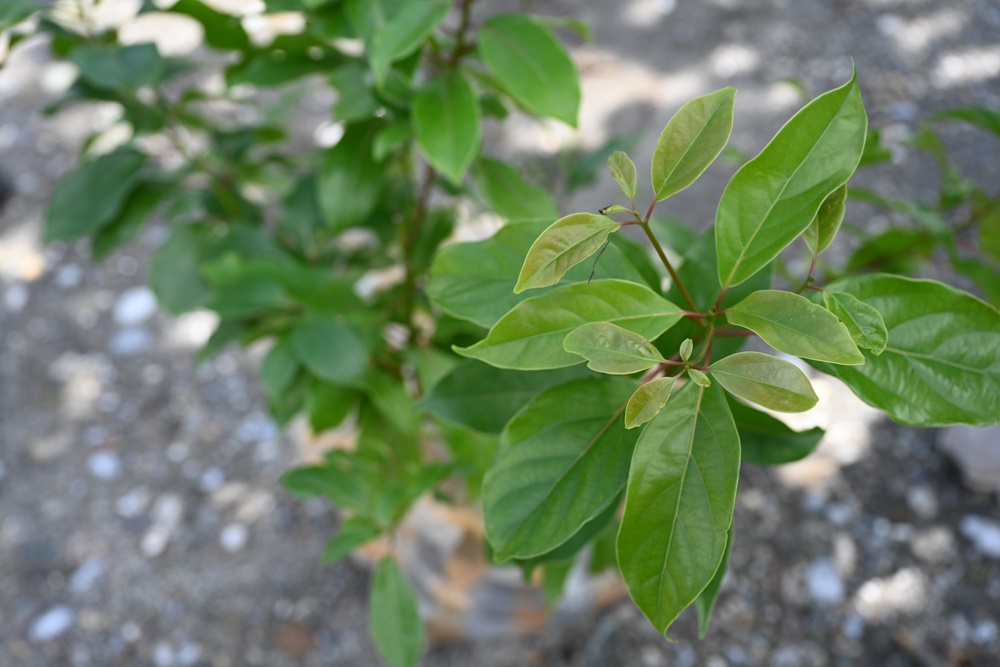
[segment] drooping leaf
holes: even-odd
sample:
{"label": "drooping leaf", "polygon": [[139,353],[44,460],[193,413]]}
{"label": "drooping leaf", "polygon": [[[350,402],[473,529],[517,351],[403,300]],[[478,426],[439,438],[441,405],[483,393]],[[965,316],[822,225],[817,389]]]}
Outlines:
{"label": "drooping leaf", "polygon": [[45,241],[50,242],[56,240],[74,240],[94,233],[112,222],[122,210],[135,187],[147,157],[131,148],[121,148],[83,164],[59,182],[49,202],[45,228]]}
{"label": "drooping leaf", "polygon": [[556,221],[541,234],[528,251],[514,289],[516,294],[529,289],[549,286],[558,283],[569,269],[581,262],[599,250],[611,235],[619,229],[618,223],[604,216],[587,213],[575,213]]}
{"label": "drooping leaf", "polygon": [[327,151],[317,173],[317,192],[320,209],[327,224],[337,231],[359,224],[375,209],[382,191],[382,167],[373,157],[372,142],[379,125],[375,122],[348,126],[339,143]]}
{"label": "drooping leaf", "polygon": [[803,235],[804,240],[809,248],[814,254],[818,254],[828,247],[837,233],[844,219],[846,208],[847,189],[846,184],[840,187],[827,197],[824,201],[812,222]]}
{"label": "drooping leaf", "polygon": [[800,460],[813,452],[825,433],[823,429],[816,427],[803,431],[795,431],[779,420],[772,416],[727,396],[728,402],[741,440],[741,457],[743,461],[765,466],[776,466]]}
{"label": "drooping leaf", "polygon": [[436,27],[442,22],[449,12],[452,4],[452,0],[422,0],[405,3],[399,11],[375,32],[372,42],[371,61],[378,85],[382,85],[392,63],[407,57],[423,46]]}
{"label": "drooping leaf", "polygon": [[418,92],[413,101],[412,112],[413,131],[422,152],[430,163],[456,185],[460,184],[466,171],[475,158],[480,146],[480,109],[471,85],[460,71],[436,76]]}
{"label": "drooping leaf", "polygon": [[558,208],[553,198],[546,189],[525,182],[519,171],[509,164],[491,158],[481,157],[473,168],[473,176],[479,189],[490,208],[499,215],[513,222],[536,220],[554,220],[560,217]]}
{"label": "drooping leaf", "polygon": [[824,305],[844,323],[856,344],[861,348],[871,350],[873,354],[880,355],[885,348],[888,335],[884,321],[880,313],[874,308],[846,292],[835,292],[827,290],[822,293]]}
{"label": "drooping leaf", "polygon": [[454,348],[460,355],[479,359],[497,367],[533,370],[570,366],[583,361],[582,357],[565,351],[562,342],[569,332],[586,322],[610,322],[653,340],[682,318],[681,309],[640,284],[619,280],[608,279],[567,285],[542,295],[522,301],[493,326],[485,339],[467,348]]}
{"label": "drooping leaf", "polygon": [[642,425],[654,418],[663,408],[669,399],[676,381],[676,377],[662,377],[643,384],[634,393],[627,403],[625,414],[625,425],[627,429],[632,429]]}
{"label": "drooping leaf", "polygon": [[743,399],[773,410],[785,412],[803,412],[817,405],[818,399],[806,375],[794,364],[760,352],[739,352],[713,363],[711,367],[712,375],[729,392]]}
{"label": "drooping leaf", "polygon": [[326,546],[322,558],[323,562],[328,563],[335,562],[347,557],[358,548],[378,537],[381,533],[382,529],[365,517],[357,516],[352,516],[342,521],[337,533]]}
{"label": "drooping leaf", "polygon": [[80,73],[88,83],[99,88],[136,90],[145,86],[153,86],[160,82],[166,72],[165,62],[160,56],[155,44],[149,43],[124,46],[87,42],[73,49],[69,54],[69,59],[80,69]]}
{"label": "drooping leaf", "polygon": [[319,378],[341,385],[357,385],[361,380],[367,367],[368,351],[361,335],[355,328],[330,316],[314,316],[301,321],[292,332],[292,340],[296,354],[303,365]]}
{"label": "drooping leaf", "polygon": [[637,192],[637,173],[635,165],[624,151],[615,151],[608,159],[608,165],[614,179],[618,184],[625,196],[632,202]]}
{"label": "drooping leaf", "polygon": [[149,219],[165,198],[172,193],[174,183],[148,181],[138,184],[126,201],[120,212],[111,222],[97,230],[92,239],[92,253],[95,259],[101,260],[123,244],[132,239]]}
{"label": "drooping leaf", "polygon": [[865,364],[865,358],[861,355],[846,326],[834,315],[827,310],[794,293],[778,290],[762,290],[752,294],[738,304],[729,308],[726,314],[729,322],[755,332],[766,342],[777,350],[795,356],[838,364],[855,365]]}
{"label": "drooping leaf", "polygon": [[584,374],[579,367],[550,371],[528,372],[501,369],[473,360],[461,362],[434,386],[419,402],[419,407],[439,417],[487,433],[499,433],[510,418],[535,396],[544,390],[580,377]]}
{"label": "drooping leaf", "polygon": [[716,239],[720,281],[727,286],[741,283],[763,268],[808,227],[825,199],[847,181],[858,165],[863,151],[867,127],[867,119],[855,74],[848,83],[815,99],[789,120],[760,154],[745,164],[730,181],[720,201],[716,218]]}
{"label": "drooping leaf", "polygon": [[617,375],[626,375],[645,370],[663,361],[659,352],[650,342],[640,335],[608,322],[591,322],[576,328],[565,337],[563,346],[566,351],[579,355],[588,360],[588,368],[601,373]]}
{"label": "drooping leaf", "polygon": [[991,132],[1000,138],[1000,111],[985,107],[962,107],[941,112],[935,115],[935,120],[960,120]]}
{"label": "drooping leaf", "polygon": [[698,616],[698,630],[699,638],[703,639],[707,633],[713,611],[727,571],[729,558],[732,549],[733,535],[733,526],[731,525],[727,535],[726,548],[721,562],[712,580],[696,599],[695,604]]}
{"label": "drooping leaf", "polygon": [[740,461],[740,440],[722,390],[718,385],[707,389],[688,382],[671,400],[671,409],[660,412],[646,427],[636,446],[629,474],[624,514],[618,536],[617,551],[620,568],[633,600],[658,631],[665,634],[676,617],[709,586],[724,556],[734,506]]}
{"label": "drooping leaf", "polygon": [[651,170],[653,189],[658,202],[687,188],[704,172],[723,150],[732,131],[734,105],[736,89],[729,87],[695,99],[687,103],[672,117],[659,137],[652,161]]}
{"label": "drooping leaf", "polygon": [[865,365],[851,368],[814,363],[817,368],[842,380],[864,401],[885,411],[897,422],[917,426],[941,426],[958,423],[985,426],[1000,422],[1000,311],[967,293],[933,281],[917,280],[883,274],[875,274],[837,281],[829,286],[829,290],[850,293],[882,314],[888,333],[888,343],[880,356],[865,352]]}
{"label": "drooping leaf", "polygon": [[591,378],[575,381],[549,389],[536,397],[511,420],[502,433],[500,450],[484,481],[483,498],[486,533],[498,559],[534,557],[550,551],[572,537],[583,524],[600,514],[618,495],[626,480],[630,457],[637,435],[625,430],[621,417],[625,402],[636,384],[623,379]]}
{"label": "drooping leaf", "polygon": [[415,595],[401,570],[392,556],[386,556],[379,562],[372,581],[369,605],[369,628],[375,645],[383,659],[393,667],[415,667],[424,650],[425,633]]}
{"label": "drooping leaf", "polygon": [[531,113],[558,119],[576,128],[580,96],[579,74],[569,55],[548,28],[537,20],[521,14],[492,15],[483,25],[478,34],[478,50],[483,61],[508,94]]}

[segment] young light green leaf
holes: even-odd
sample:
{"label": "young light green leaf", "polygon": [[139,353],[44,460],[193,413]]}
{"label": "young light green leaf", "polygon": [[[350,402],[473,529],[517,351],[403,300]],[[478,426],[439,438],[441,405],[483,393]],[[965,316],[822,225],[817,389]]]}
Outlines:
{"label": "young light green leaf", "polygon": [[385,556],[378,564],[372,582],[370,595],[369,626],[374,643],[380,654],[391,667],[415,667],[423,652],[425,641],[425,630],[420,616],[416,597],[402,572],[392,556]]}
{"label": "young light green leaf", "polygon": [[328,563],[335,562],[347,557],[358,548],[378,537],[382,532],[381,528],[365,517],[359,516],[353,516],[343,520],[336,535],[330,541],[325,548],[322,558],[323,562]]}
{"label": "young light green leaf", "polygon": [[726,396],[740,437],[742,461],[764,466],[775,466],[800,460],[813,452],[825,433],[823,429],[817,427],[800,432],[792,429],[776,418],[741,402],[730,396]]}
{"label": "young light green leaf", "polygon": [[880,357],[866,352],[866,365],[852,368],[813,363],[817,368],[842,380],[864,401],[887,412],[892,419],[900,423],[917,426],[941,426],[958,423],[980,426],[992,425],[1000,420],[1000,311],[971,295],[937,282],[882,274],[875,274],[837,281],[829,286],[830,291],[849,293],[876,309],[883,317],[888,333],[888,344]]}
{"label": "young light green leaf", "polygon": [[562,286],[544,295],[523,300],[493,326],[485,339],[467,348],[454,348],[459,355],[479,359],[497,367],[525,370],[540,370],[574,365],[583,361],[580,356],[566,351],[562,346],[566,335],[579,326],[589,322],[610,322],[653,340],[682,318],[681,309],[644,286],[636,283],[608,279]]}
{"label": "young light green leaf", "polygon": [[703,372],[694,368],[688,368],[687,373],[692,381],[699,386],[706,388],[711,387],[711,379]]}
{"label": "young light green leaf", "polygon": [[543,232],[529,249],[513,292],[519,293],[529,289],[549,286],[558,283],[568,270],[598,251],[612,234],[620,229],[618,223],[604,216],[587,213],[575,213],[558,220]]}
{"label": "young light green leaf", "polygon": [[679,351],[679,355],[682,361],[688,362],[690,357],[693,351],[693,340],[690,338],[686,338],[681,344]]}
{"label": "young light green leaf", "polygon": [[776,350],[799,357],[845,365],[859,365],[865,363],[865,359],[858,349],[845,325],[835,315],[795,293],[777,290],[762,290],[752,294],[739,303],[729,308],[726,313],[728,322],[752,330]]}
{"label": "young light green leaf", "polygon": [[383,167],[373,158],[372,144],[375,134],[382,125],[371,122],[357,125],[349,125],[339,143],[327,151],[319,168],[317,176],[317,192],[320,209],[326,224],[335,229],[340,230],[357,225],[370,215],[378,203],[382,190]]}
{"label": "young light green leaf", "polygon": [[625,152],[621,151],[615,151],[608,159],[608,165],[613,177],[629,201],[633,200],[637,191],[637,174],[635,165]]}
{"label": "young light green leaf", "polygon": [[696,599],[711,582],[724,556],[734,507],[740,460],[739,437],[721,387],[703,388],[692,382],[684,385],[671,400],[671,408],[659,413],[646,427],[635,448],[628,479],[625,508],[617,542],[618,559],[621,571],[633,600],[660,633],[664,633],[681,612]]}
{"label": "young light green leaf", "polygon": [[803,238],[813,254],[818,254],[828,247],[839,230],[845,216],[847,192],[847,187],[845,183],[826,198],[810,225],[803,234]]}
{"label": "young light green leaf", "polygon": [[291,338],[296,354],[303,365],[316,376],[335,384],[359,386],[367,368],[368,352],[362,337],[356,329],[330,316],[314,316],[303,320],[293,329]]}
{"label": "young light green leaf", "polygon": [[617,375],[625,375],[645,370],[663,361],[659,352],[652,344],[641,335],[607,322],[592,322],[576,328],[566,336],[563,344],[565,351],[580,355],[588,360],[588,368],[601,373]]}
{"label": "young light green leaf", "polygon": [[480,109],[471,85],[460,71],[435,76],[416,95],[413,101],[412,112],[413,131],[422,152],[430,163],[456,185],[460,184],[466,171],[478,153],[481,141],[480,126]]}
{"label": "young light green leaf", "polygon": [[518,169],[501,161],[484,157],[480,157],[473,169],[473,177],[486,202],[494,212],[511,221],[552,220],[560,217],[558,207],[551,195],[543,188],[525,182]]}
{"label": "young light green leaf", "polygon": [[725,389],[734,395],[772,410],[787,412],[803,412],[815,406],[818,399],[806,375],[794,364],[760,352],[739,352],[713,363],[711,367],[712,374]]}
{"label": "young light green leaf", "polygon": [[733,538],[733,526],[731,525],[727,534],[726,548],[721,562],[712,580],[696,599],[695,604],[698,617],[698,633],[700,639],[704,639],[708,629],[713,611],[728,568],[728,563],[732,548]]}
{"label": "young light green leaf", "polygon": [[662,377],[643,384],[637,389],[627,403],[625,414],[625,429],[633,429],[653,419],[665,405],[670,397],[673,388],[676,382],[676,377]]}
{"label": "young light green leaf", "polygon": [[876,309],[846,292],[832,292],[827,290],[822,293],[824,304],[828,310],[840,319],[848,329],[852,338],[859,347],[870,350],[877,356],[881,354],[887,345],[888,333],[882,316]]}
{"label": "young light green leaf", "polygon": [[704,172],[719,155],[727,143],[732,130],[734,105],[736,89],[729,87],[692,100],[686,104],[672,117],[659,137],[651,164],[652,182],[656,200],[660,201],[687,188]]}
{"label": "young light green leaf", "polygon": [[423,45],[434,30],[444,20],[451,8],[452,0],[421,0],[403,4],[400,10],[375,32],[372,42],[371,55],[371,62],[378,86],[382,86],[391,64],[412,54]]}
{"label": "young light green leaf", "polygon": [[531,113],[556,118],[576,128],[580,96],[580,89],[578,72],[570,57],[548,28],[538,21],[522,14],[494,15],[484,23],[478,34],[478,45],[480,57],[508,94]]}
{"label": "young light green leaf", "polygon": [[602,215],[609,215],[621,213],[632,213],[632,210],[622,205],[618,204],[613,204],[613,205],[600,209],[599,212]]}
{"label": "young light green leaf", "polygon": [[501,436],[501,446],[496,459],[484,479],[483,500],[486,533],[498,559],[528,558],[547,553],[573,536],[583,524],[597,516],[617,497],[625,483],[637,433],[625,431],[620,412],[636,383],[618,378],[590,378],[575,381],[547,390],[534,399],[510,421]]}
{"label": "young light green leaf", "polygon": [[815,99],[789,120],[760,154],[740,168],[727,186],[720,201],[716,218],[716,240],[720,281],[725,286],[736,285],[746,280],[768,264],[809,226],[825,199],[847,181],[858,165],[863,151],[867,127],[867,119],[855,74],[848,83]]}

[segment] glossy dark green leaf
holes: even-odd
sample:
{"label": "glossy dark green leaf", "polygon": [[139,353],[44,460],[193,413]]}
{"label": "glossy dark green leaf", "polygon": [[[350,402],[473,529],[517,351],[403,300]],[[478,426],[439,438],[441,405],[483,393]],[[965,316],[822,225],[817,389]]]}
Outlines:
{"label": "glossy dark green leaf", "polygon": [[486,533],[498,559],[534,557],[548,552],[569,539],[588,521],[599,515],[618,495],[626,480],[632,449],[638,434],[625,430],[621,417],[625,402],[636,384],[625,379],[580,379],[548,390],[535,398],[512,419],[502,433],[500,450],[484,481],[483,501]]}
{"label": "glossy dark green leaf", "polygon": [[478,46],[480,57],[508,94],[526,109],[538,115],[555,118],[576,127],[581,94],[578,73],[569,55],[547,27],[537,20],[521,14],[508,14],[491,16],[478,31]]}
{"label": "glossy dark green leaf", "polygon": [[817,405],[818,399],[806,375],[795,364],[760,352],[738,352],[716,362],[711,366],[712,376],[729,392],[743,399],[773,410],[785,412],[803,412]]}
{"label": "glossy dark green leaf", "polygon": [[727,310],[727,319],[731,323],[754,331],[766,342],[778,351],[803,358],[848,365],[858,365],[866,363],[845,325],[834,315],[827,310],[794,293],[778,290],[760,290]]}
{"label": "glossy dark green leaf", "polygon": [[146,86],[153,86],[160,82],[165,73],[165,65],[154,44],[141,44],[126,46],[103,44],[88,42],[73,49],[69,55],[70,60],[76,64],[85,80],[96,87],[109,89],[122,88],[134,90]]}
{"label": "glossy dark green leaf", "polygon": [[627,403],[625,414],[625,425],[627,429],[632,429],[642,425],[654,418],[663,408],[669,399],[676,381],[676,377],[663,377],[645,383],[637,389]]}
{"label": "glossy dark green leaf", "polygon": [[635,448],[627,485],[625,509],[617,541],[618,562],[632,599],[660,633],[665,633],[677,616],[709,586],[725,554],[728,531],[731,525],[740,463],[740,440],[722,390],[718,385],[706,389],[688,382],[671,399],[671,408],[659,413],[645,428]]}
{"label": "glossy dark green leaf", "polygon": [[845,324],[852,338],[859,347],[869,350],[876,355],[880,355],[886,346],[888,334],[881,314],[874,308],[846,292],[835,292],[827,290],[822,293],[824,305]]}
{"label": "glossy dark green leaf", "polygon": [[842,380],[864,401],[885,411],[897,422],[917,426],[941,426],[957,423],[984,426],[998,423],[1000,415],[1000,311],[968,294],[940,283],[881,274],[838,280],[828,288],[852,294],[881,313],[888,332],[888,344],[880,356],[865,352],[866,362],[863,366],[847,367],[813,363],[817,368]]}
{"label": "glossy dark green leaf", "polygon": [[422,0],[405,3],[400,10],[374,33],[370,57],[377,83],[381,86],[392,63],[407,57],[423,46],[438,25],[442,22],[449,12],[452,4],[452,0]]}
{"label": "glossy dark green leaf", "polygon": [[467,360],[461,362],[436,384],[431,389],[420,401],[419,406],[436,416],[486,433],[499,433],[510,418],[535,396],[544,390],[580,377],[584,374],[578,367],[549,371],[529,372],[500,369],[474,360]]}
{"label": "glossy dark green leaf", "polygon": [[424,650],[425,634],[415,594],[392,556],[386,556],[379,562],[372,581],[369,604],[369,627],[375,646],[384,660],[392,667],[415,667]]}
{"label": "glossy dark green leaf", "polygon": [[658,202],[687,188],[704,172],[723,150],[732,131],[734,105],[736,89],[729,87],[690,101],[683,106],[670,120],[658,139],[651,166],[653,189]]}
{"label": "glossy dark green leaf", "polygon": [[597,372],[616,375],[626,375],[646,370],[663,361],[659,352],[650,342],[640,335],[608,322],[592,322],[578,327],[568,334],[564,340],[563,346],[566,351],[579,355],[588,360],[588,368]]}
{"label": "glossy dark green leaf", "polygon": [[823,429],[816,427],[803,431],[795,431],[776,418],[741,402],[731,397],[727,397],[730,408],[738,431],[740,435],[742,461],[764,466],[775,466],[796,461],[806,457],[814,451],[824,435]]}
{"label": "glossy dark green leaf", "polygon": [[583,261],[595,253],[606,243],[609,236],[618,231],[619,225],[613,220],[601,215],[586,213],[575,213],[558,220],[545,230],[531,246],[523,263],[514,291],[518,293],[531,289],[553,285],[559,282],[569,269]]}
{"label": "glossy dark green leaf", "polygon": [[728,185],[720,201],[716,218],[716,238],[720,281],[727,286],[741,283],[763,268],[808,227],[825,199],[847,181],[858,165],[863,151],[867,127],[867,119],[855,75],[848,83],[815,99],[789,120],[760,154],[742,166]]}
{"label": "glossy dark green leaf", "polygon": [[824,201],[809,227],[804,232],[803,237],[810,250],[815,254],[822,252],[828,247],[837,233],[844,219],[846,208],[847,189],[846,184],[840,187],[827,197]]}
{"label": "glossy dark green leaf", "polygon": [[336,384],[357,384],[364,375],[368,360],[368,351],[360,333],[353,327],[330,316],[314,316],[300,322],[292,332],[292,340],[296,354],[303,365],[320,378]]}
{"label": "glossy dark green leaf", "polygon": [[476,163],[472,173],[476,184],[490,208],[499,215],[511,221],[548,220],[553,221],[560,217],[558,208],[552,196],[543,188],[527,183],[522,177],[519,170],[504,162],[491,158],[481,157]]}
{"label": "glossy dark green leaf", "polygon": [[460,184],[466,171],[477,155],[481,142],[479,105],[474,92],[466,77],[460,71],[436,76],[420,89],[413,100],[412,115],[413,132],[420,148],[429,163],[456,185]]}
{"label": "glossy dark green leaf", "polygon": [[637,173],[635,165],[625,152],[621,151],[616,151],[608,158],[608,165],[613,178],[618,184],[625,196],[632,202],[637,192]]}
{"label": "glossy dark green leaf", "polygon": [[522,301],[496,323],[485,339],[467,348],[454,348],[460,355],[479,359],[497,367],[533,370],[570,366],[583,361],[582,357],[565,351],[563,341],[570,331],[587,322],[611,322],[652,340],[682,318],[681,309],[640,284],[611,279],[566,285],[543,295]]}
{"label": "glossy dark green leaf", "polygon": [[1000,111],[985,107],[963,107],[941,112],[935,115],[935,120],[960,120],[988,131],[1000,137]]}
{"label": "glossy dark green leaf", "polygon": [[382,532],[381,528],[366,518],[359,516],[352,516],[342,521],[337,533],[326,546],[322,558],[323,562],[330,563],[338,561],[347,557],[357,549],[367,543],[377,538]]}
{"label": "glossy dark green leaf", "polygon": [[109,224],[119,215],[133,191],[140,176],[140,171],[146,162],[147,156],[130,148],[122,148],[86,162],[59,182],[49,202],[45,228],[45,240],[49,242],[56,240],[72,240],[92,234]]}
{"label": "glossy dark green leaf", "polygon": [[698,630],[699,638],[703,639],[707,633],[713,611],[728,568],[728,563],[732,548],[733,538],[733,528],[731,524],[727,537],[726,547],[723,558],[712,580],[696,599],[695,604],[698,617]]}
{"label": "glossy dark green leaf", "polygon": [[338,230],[357,225],[374,211],[382,192],[382,167],[373,157],[372,142],[379,125],[373,123],[349,126],[339,143],[327,151],[317,173],[317,191],[320,208],[327,225]]}

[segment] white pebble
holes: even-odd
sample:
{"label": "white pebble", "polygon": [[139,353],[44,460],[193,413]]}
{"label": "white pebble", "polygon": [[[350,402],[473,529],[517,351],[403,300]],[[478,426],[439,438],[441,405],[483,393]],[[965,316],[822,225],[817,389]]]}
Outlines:
{"label": "white pebble", "polygon": [[146,509],[150,502],[151,498],[150,494],[145,488],[139,487],[118,498],[116,502],[116,511],[121,518],[133,518],[139,516]]}
{"label": "white pebble", "polygon": [[100,559],[93,558],[86,561],[75,571],[70,580],[69,589],[74,593],[84,593],[91,589],[94,585],[103,575],[105,571],[104,563]]}
{"label": "white pebble", "polygon": [[28,298],[28,290],[22,283],[16,283],[8,287],[4,294],[4,305],[9,312],[14,313],[20,312],[26,305]]}
{"label": "white pebble", "polygon": [[1000,524],[981,516],[970,515],[961,519],[960,528],[962,534],[975,544],[978,549],[986,555],[995,558],[1000,558]]}
{"label": "white pebble", "polygon": [[88,464],[91,474],[95,477],[102,480],[113,480],[119,476],[121,469],[121,464],[120,459],[117,454],[107,451],[99,451],[94,453],[89,457]]}
{"label": "white pebble", "polygon": [[63,289],[71,289],[77,287],[80,283],[83,277],[83,273],[80,267],[74,264],[70,264],[59,267],[56,273],[55,279],[56,285]]}
{"label": "white pebble", "polygon": [[227,525],[219,534],[219,541],[222,548],[229,553],[236,553],[242,550],[246,546],[248,539],[248,531],[245,525],[237,523]]}
{"label": "white pebble", "polygon": [[140,545],[140,549],[144,556],[151,559],[159,556],[165,551],[170,539],[170,530],[161,525],[154,525],[147,530],[142,539]]}
{"label": "white pebble", "polygon": [[156,667],[170,667],[175,664],[175,657],[174,652],[171,646],[163,642],[160,642],[155,645],[153,652],[153,661]]}
{"label": "white pebble", "polygon": [[206,493],[210,493],[221,487],[225,481],[224,473],[217,467],[211,467],[202,473],[199,479],[199,486],[200,490]]}
{"label": "white pebble", "polygon": [[172,493],[165,493],[158,498],[155,503],[152,510],[152,515],[155,522],[166,527],[171,527],[177,525],[182,518],[184,509],[183,502],[179,495]]}
{"label": "white pebble", "polygon": [[109,349],[112,354],[119,356],[126,356],[136,354],[145,351],[151,345],[153,338],[148,330],[140,328],[129,328],[117,332],[112,338],[109,344]]}
{"label": "white pebble", "polygon": [[938,501],[932,489],[925,486],[914,486],[907,491],[906,500],[910,508],[919,518],[927,520],[932,519],[938,514]]}
{"label": "white pebble", "polygon": [[75,620],[75,613],[67,606],[58,606],[51,609],[35,620],[29,629],[28,638],[34,642],[45,642],[54,639],[71,628]]}
{"label": "white pebble", "polygon": [[810,565],[806,573],[806,581],[809,592],[814,601],[822,605],[836,604],[844,598],[844,586],[839,574],[832,560],[828,558],[821,558]]}
{"label": "white pebble", "polygon": [[133,643],[137,641],[141,638],[142,634],[141,628],[133,622],[126,622],[122,627],[120,633],[123,641],[127,643]]}
{"label": "white pebble", "polygon": [[148,320],[156,311],[157,304],[155,296],[148,287],[136,287],[127,290],[120,295],[114,307],[113,314],[114,319],[117,324],[124,327],[136,326]]}

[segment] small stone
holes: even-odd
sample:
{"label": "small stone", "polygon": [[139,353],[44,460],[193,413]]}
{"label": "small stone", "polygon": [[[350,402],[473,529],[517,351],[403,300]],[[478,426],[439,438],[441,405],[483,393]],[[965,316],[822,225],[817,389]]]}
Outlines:
{"label": "small stone", "polygon": [[4,293],[3,301],[6,309],[11,313],[18,313],[23,310],[28,300],[28,289],[23,283],[13,283]]}
{"label": "small stone", "polygon": [[173,648],[168,644],[164,642],[159,642],[154,646],[153,653],[153,661],[156,667],[172,667],[175,663],[175,656]]}
{"label": "small stone", "polygon": [[310,629],[300,625],[289,623],[285,623],[279,629],[277,639],[278,648],[284,652],[294,656],[303,656],[309,652],[314,647],[315,641],[313,632]]}
{"label": "small stone", "polygon": [[71,289],[77,287],[80,283],[83,276],[83,272],[80,267],[75,264],[70,264],[59,267],[56,272],[55,279],[56,285],[63,289]]}
{"label": "small stone", "polygon": [[1000,426],[977,428],[960,425],[946,428],[940,438],[942,448],[955,462],[962,472],[964,482],[972,489],[986,493],[1000,492],[1000,448],[995,446],[1000,439]]}
{"label": "small stone", "polygon": [[182,642],[176,653],[176,663],[182,667],[190,667],[196,664],[201,656],[201,650],[198,645],[190,642]]}
{"label": "small stone", "polygon": [[910,508],[916,515],[922,519],[929,520],[934,518],[938,512],[938,501],[932,489],[926,486],[915,486],[908,489],[906,496],[906,501]]}
{"label": "small stone", "polygon": [[124,327],[132,327],[143,323],[155,314],[157,306],[156,298],[150,289],[146,287],[136,287],[127,290],[120,295],[114,307],[113,317],[117,325]]}
{"label": "small stone", "polygon": [[923,560],[933,563],[946,563],[953,559],[956,552],[955,540],[951,531],[943,526],[937,526],[920,532],[913,536],[910,544],[914,555]]}
{"label": "small stone", "polygon": [[973,515],[968,515],[961,520],[960,529],[963,535],[975,544],[982,553],[993,558],[1000,558],[1000,524],[984,517]]}
{"label": "small stone", "polygon": [[81,594],[89,591],[104,574],[105,570],[104,563],[99,559],[93,558],[86,561],[75,571],[70,580],[69,587],[72,593]]}
{"label": "small stone", "polygon": [[165,493],[157,499],[152,509],[152,515],[155,522],[166,527],[172,527],[180,523],[183,516],[184,508],[183,502],[179,495],[172,493]]}
{"label": "small stone", "polygon": [[121,464],[119,456],[113,452],[107,451],[99,451],[94,453],[89,457],[88,466],[91,473],[94,477],[103,480],[113,480],[119,476],[121,469]]}
{"label": "small stone", "polygon": [[229,553],[236,553],[242,550],[247,544],[249,535],[247,527],[239,523],[233,523],[224,527],[219,536],[219,543],[224,550]]}
{"label": "small stone", "polygon": [[849,614],[844,620],[842,624],[841,631],[846,638],[852,641],[856,641],[862,637],[866,625],[864,620],[859,614]]}
{"label": "small stone", "polygon": [[61,431],[56,433],[38,438],[32,441],[29,445],[29,453],[32,459],[38,462],[45,462],[59,457],[70,449],[73,437],[69,431]]}
{"label": "small stone", "polygon": [[117,514],[123,518],[133,518],[138,516],[144,512],[148,506],[151,500],[151,496],[148,490],[142,487],[139,487],[118,498],[115,505]]}
{"label": "small stone", "polygon": [[141,328],[132,328],[119,331],[113,336],[109,345],[109,351],[116,356],[128,356],[140,353],[149,348],[152,343],[153,338],[148,330]]}
{"label": "small stone", "polygon": [[140,550],[145,557],[152,559],[162,555],[168,545],[170,538],[170,530],[162,525],[157,524],[152,526],[147,530],[142,539],[140,545]]}
{"label": "small stone", "polygon": [[142,634],[141,628],[133,622],[126,622],[121,628],[120,632],[122,640],[127,643],[133,643],[137,641],[141,638]]}
{"label": "small stone", "polygon": [[844,599],[844,586],[837,569],[831,559],[823,557],[813,562],[805,573],[807,588],[812,599],[820,605],[830,605],[838,603]]}
{"label": "small stone", "polygon": [[166,449],[166,457],[173,463],[181,463],[186,459],[189,453],[189,447],[185,444],[180,442],[176,442],[169,445]]}
{"label": "small stone", "polygon": [[998,628],[997,623],[991,620],[987,619],[976,624],[972,631],[972,641],[977,644],[982,645],[989,645],[996,641],[998,637]]}
{"label": "small stone", "polygon": [[71,628],[75,621],[75,614],[68,606],[57,606],[44,613],[33,622],[27,635],[30,641],[39,643],[53,640]]}
{"label": "small stone", "polygon": [[224,484],[225,478],[223,472],[218,467],[211,467],[204,471],[199,478],[198,486],[201,491],[207,493],[211,493],[217,490]]}

